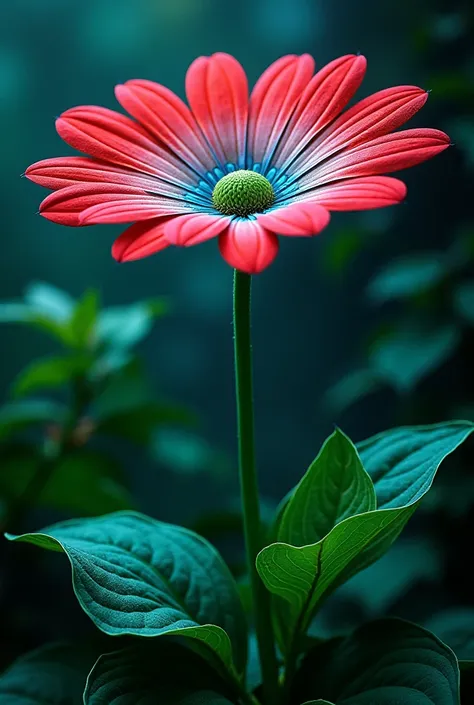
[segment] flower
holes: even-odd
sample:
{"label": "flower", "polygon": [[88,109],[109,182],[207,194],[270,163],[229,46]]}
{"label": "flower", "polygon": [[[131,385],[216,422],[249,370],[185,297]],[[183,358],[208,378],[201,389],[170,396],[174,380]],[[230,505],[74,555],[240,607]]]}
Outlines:
{"label": "flower", "polygon": [[84,106],[68,109],[55,122],[58,133],[67,144],[91,157],[63,157],[43,160],[27,168],[26,177],[55,191],[41,203],[40,212],[47,220],[74,227],[102,223],[134,223],[116,239],[111,253],[119,262],[144,258],[172,245],[190,246],[218,236],[220,252],[229,265],[252,275],[263,270],[274,260],[278,250],[278,236],[313,236],[328,224],[331,211],[372,209],[399,203],[407,195],[404,182],[381,174],[411,167],[439,153],[449,145],[448,135],[436,129],[418,128],[394,132],[426,103],[427,92],[414,86],[398,86],[375,93],[342,112],[359,87],[366,71],[366,58],[350,54],[334,60],[313,75],[314,61],[310,55],[281,57],[262,74],[249,97],[245,71],[236,59],[222,52],[194,60],[185,76],[188,106],[170,90],[149,80],[132,80],[116,87],[117,102],[135,119],[102,107]]}

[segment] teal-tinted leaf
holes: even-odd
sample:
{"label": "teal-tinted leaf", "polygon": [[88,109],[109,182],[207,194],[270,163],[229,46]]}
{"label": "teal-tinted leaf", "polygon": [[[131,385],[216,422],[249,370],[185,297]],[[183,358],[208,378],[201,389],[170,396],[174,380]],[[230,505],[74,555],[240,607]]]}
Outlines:
{"label": "teal-tinted leaf", "polygon": [[49,284],[42,282],[33,282],[27,288],[25,292],[25,300],[28,306],[37,313],[46,316],[46,317],[59,323],[66,323],[72,315],[75,303],[69,294]]}
{"label": "teal-tinted leaf", "polygon": [[63,422],[67,412],[66,407],[50,400],[38,399],[27,399],[29,400],[14,401],[7,404],[0,408],[0,440],[31,425]]}
{"label": "teal-tinted leaf", "polygon": [[302,705],[336,705],[326,700],[317,699],[319,700],[317,700],[307,701],[307,702]]}
{"label": "teal-tinted leaf", "polygon": [[228,670],[232,670],[232,652],[237,669],[242,670],[246,659],[246,633],[245,618],[234,580],[217,552],[209,543],[189,530],[168,524],[131,512],[120,512],[93,519],[70,521],[55,525],[37,533],[10,538],[35,544],[51,550],[64,551],[70,560],[73,571],[73,586],[80,605],[101,630],[112,635],[129,634],[148,637],[164,634],[188,637],[213,650]]}
{"label": "teal-tinted leaf", "polygon": [[463,282],[454,293],[454,304],[459,315],[467,322],[472,325],[474,325],[474,282]]}
{"label": "teal-tinted leaf", "polygon": [[3,705],[79,705],[82,701],[82,696],[88,674],[97,657],[95,651],[84,647],[66,643],[56,643],[38,649],[18,659],[0,677],[0,700]]}
{"label": "teal-tinted leaf", "polygon": [[474,425],[468,422],[454,422],[430,426],[395,429],[370,439],[359,446],[362,462],[373,479],[377,496],[377,510],[350,517],[335,526],[326,537],[316,543],[298,548],[281,542],[266,546],[257,557],[257,567],[263,581],[271,592],[283,599],[275,602],[280,645],[283,650],[288,649],[306,628],[318,604],[336,587],[380,558],[395,540],[431,485],[440,462],[472,433]]}
{"label": "teal-tinted leaf", "polygon": [[370,394],[374,393],[385,386],[386,382],[372,369],[360,369],[349,373],[341,379],[326,392],[326,398],[328,406],[333,412],[338,413]]}
{"label": "teal-tinted leaf", "polygon": [[334,526],[348,517],[376,509],[376,498],[373,483],[361,463],[358,452],[348,437],[337,428],[323,445],[320,452],[294,490],[278,522],[277,531],[277,540],[297,547],[315,543],[328,534]]}
{"label": "teal-tinted leaf", "polygon": [[460,331],[453,325],[441,325],[435,328],[425,329],[416,325],[410,324],[377,341],[371,349],[369,360],[376,374],[390,384],[400,392],[406,392],[414,388],[416,384],[444,363],[455,351],[460,341]]}
{"label": "teal-tinted leaf", "polygon": [[18,397],[33,393],[41,389],[55,388],[67,384],[76,377],[85,373],[88,367],[89,361],[87,357],[79,356],[55,356],[36,360],[26,367],[16,378],[13,388],[13,394]]}
{"label": "teal-tinted leaf", "polygon": [[62,342],[66,342],[68,338],[67,330],[67,326],[49,317],[45,314],[36,311],[26,304],[19,302],[0,302],[0,323],[19,323],[28,325],[34,328],[48,333]]}
{"label": "teal-tinted leaf", "polygon": [[442,461],[470,436],[474,429],[474,424],[467,421],[455,421],[431,425],[395,428],[376,435],[362,442],[357,445],[363,465],[373,480],[377,496],[378,508],[390,508],[404,506],[421,498],[430,488],[437,470]]}
{"label": "teal-tinted leaf", "polygon": [[438,252],[424,252],[392,261],[378,273],[370,283],[367,291],[370,298],[377,303],[382,303],[389,300],[410,297],[423,293],[437,285],[447,273],[446,265],[443,259],[443,254]]}
{"label": "teal-tinted leaf", "polygon": [[31,318],[31,313],[30,309],[26,304],[18,302],[0,302],[0,323],[23,323],[28,322]]}
{"label": "teal-tinted leaf", "polygon": [[294,702],[302,702],[312,695],[322,696],[339,705],[440,705],[459,705],[459,672],[455,656],[452,651],[428,631],[414,624],[396,619],[386,619],[364,625],[346,638],[317,646],[307,654],[294,683]]}
{"label": "teal-tinted leaf", "polygon": [[318,605],[338,586],[382,556],[398,536],[417,507],[416,503],[407,507],[389,510],[378,510],[350,517],[335,526],[326,537],[317,543],[298,548],[282,542],[272,544],[263,549],[257,556],[257,569],[268,590],[282,599],[275,602],[276,616],[280,646],[284,652],[296,647],[301,634],[305,632]]}
{"label": "teal-tinted leaf", "polygon": [[474,609],[470,607],[463,608],[454,608],[441,612],[430,619],[426,625],[430,630],[453,650],[460,661],[461,667],[474,667]]}
{"label": "teal-tinted leaf", "polygon": [[[111,459],[85,449],[61,458],[57,463],[48,481],[36,500],[36,504],[79,514],[92,515],[132,508],[134,504],[132,497],[116,476],[118,474]],[[22,496],[37,470],[41,461],[34,449],[20,448],[1,458],[0,487],[0,494],[11,502]]]}
{"label": "teal-tinted leaf", "polygon": [[164,299],[156,299],[149,301],[141,302],[127,306],[108,308],[102,312],[99,318],[96,333],[98,342],[114,347],[131,347],[135,345],[150,333],[155,319],[164,315],[168,310],[168,302]]}
{"label": "teal-tinted leaf", "polygon": [[77,347],[88,347],[92,340],[92,337],[98,313],[99,300],[97,291],[89,289],[77,303],[72,313],[69,324],[71,335],[71,339]]}
{"label": "teal-tinted leaf", "polygon": [[162,703],[168,705],[231,705],[227,695],[229,689],[198,655],[192,651],[172,642],[155,644],[140,644],[112,653],[101,656],[90,673],[84,695],[84,705],[155,705]]}

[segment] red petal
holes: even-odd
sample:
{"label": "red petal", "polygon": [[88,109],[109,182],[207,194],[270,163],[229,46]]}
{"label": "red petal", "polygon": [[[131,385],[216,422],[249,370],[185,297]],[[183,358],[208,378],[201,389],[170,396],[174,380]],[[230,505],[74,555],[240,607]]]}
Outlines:
{"label": "red petal", "polygon": [[161,85],[148,80],[131,80],[125,84],[116,86],[115,93],[118,101],[128,112],[153,134],[161,140],[185,162],[202,173],[211,169],[216,165],[208,146],[202,136],[194,118],[188,107],[173,92]]}
{"label": "red petal", "polygon": [[404,200],[407,189],[403,182],[395,178],[383,176],[374,176],[351,179],[320,187],[307,193],[307,197],[332,211],[361,210],[378,208],[397,204]]}
{"label": "red petal", "polygon": [[289,122],[275,157],[275,166],[281,169],[286,168],[295,158],[314,136],[336,118],[356,92],[362,82],[366,68],[366,59],[362,56],[348,55],[339,58],[325,66],[312,78],[303,94],[294,114]]}
{"label": "red petal", "polygon": [[237,60],[228,54],[217,53],[209,57],[200,57],[191,64],[186,75],[186,94],[193,113],[222,167],[230,163],[245,169],[245,148],[248,108],[248,84],[244,70]]}
{"label": "red petal", "polygon": [[251,94],[249,110],[248,145],[248,154],[252,163],[258,163],[263,165],[262,172],[265,168],[269,159],[276,148],[280,137],[301,95],[311,78],[314,70],[314,60],[309,54],[298,56],[291,55],[282,57],[271,65],[262,75],[257,82]]}
{"label": "red petal", "polygon": [[49,195],[40,205],[40,213],[47,219],[60,224],[74,226],[81,226],[80,217],[81,213],[92,206],[105,202],[120,201],[126,199],[144,199],[144,193],[138,189],[119,185],[101,184],[80,184],[61,189]]}
{"label": "red petal", "polygon": [[351,177],[375,175],[400,170],[413,166],[434,156],[448,147],[450,142],[449,137],[444,133],[438,130],[426,128],[415,129],[402,131],[377,138],[352,149],[343,151],[337,156],[333,157],[298,180],[298,186],[303,189],[307,186],[313,187],[333,181]]}
{"label": "red petal", "polygon": [[116,223],[126,223],[145,220],[161,216],[185,214],[192,211],[192,207],[175,199],[170,199],[154,197],[147,197],[129,196],[123,199],[98,204],[88,208],[80,214],[79,221],[81,225]]}
{"label": "red petal", "polygon": [[140,172],[158,177],[164,181],[159,188],[163,195],[182,192],[169,182],[182,187],[195,182],[195,174],[171,153],[161,146],[153,142],[143,128],[125,116],[107,109],[93,106],[82,106],[65,111],[55,123],[59,135],[71,146],[98,159],[122,166],[128,167]]}
{"label": "red petal", "polygon": [[258,215],[257,220],[259,224],[268,230],[281,235],[290,236],[312,236],[317,234],[328,225],[330,218],[329,212],[319,204],[308,202],[297,202],[264,214]]}
{"label": "red petal", "polygon": [[428,96],[427,92],[414,86],[400,86],[383,90],[364,99],[345,112],[305,149],[296,160],[292,167],[292,171],[296,176],[299,170],[304,171],[322,161],[342,149],[349,149],[359,144],[393,132],[409,120],[425,103]]}
{"label": "red petal", "polygon": [[219,248],[222,256],[232,267],[249,274],[258,274],[272,263],[278,252],[278,240],[277,236],[260,225],[257,220],[246,220],[241,219],[232,221],[227,229],[219,238]]}
{"label": "red petal", "polygon": [[25,176],[33,182],[54,190],[80,183],[106,183],[111,184],[116,183],[151,191],[155,189],[159,192],[161,183],[149,175],[141,175],[134,171],[84,157],[73,156],[53,158],[40,161],[30,166],[25,172]]}
{"label": "red petal", "polygon": [[189,246],[199,244],[216,236],[224,230],[230,222],[230,218],[225,216],[200,213],[194,213],[181,216],[170,221],[165,228],[165,234],[167,239],[170,244],[182,246]]}
{"label": "red petal", "polygon": [[136,260],[141,259],[154,254],[164,249],[170,245],[164,236],[164,228],[166,224],[171,218],[166,217],[138,223],[131,226],[122,233],[113,244],[112,251],[112,256],[119,262]]}

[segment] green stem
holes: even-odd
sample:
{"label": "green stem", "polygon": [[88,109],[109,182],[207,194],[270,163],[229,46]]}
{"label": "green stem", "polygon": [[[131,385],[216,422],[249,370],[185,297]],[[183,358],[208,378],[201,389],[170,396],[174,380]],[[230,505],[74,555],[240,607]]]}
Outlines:
{"label": "green stem", "polygon": [[234,276],[234,342],[239,468],[246,554],[252,592],[256,634],[258,643],[263,683],[264,698],[267,705],[274,705],[278,700],[278,668],[271,617],[269,596],[258,574],[255,563],[256,557],[262,546],[262,532],[255,458],[253,397],[250,316],[251,276],[236,270]]}

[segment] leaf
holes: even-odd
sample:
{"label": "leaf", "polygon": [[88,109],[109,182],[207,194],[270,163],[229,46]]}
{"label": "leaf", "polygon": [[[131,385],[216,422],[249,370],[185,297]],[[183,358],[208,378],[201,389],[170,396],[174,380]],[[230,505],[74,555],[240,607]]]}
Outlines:
{"label": "leaf", "polygon": [[464,282],[458,287],[454,293],[454,302],[455,308],[459,316],[471,325],[474,325],[474,281],[467,281],[469,282]]}
{"label": "leaf", "polygon": [[239,672],[243,669],[246,659],[246,631],[245,618],[235,583],[226,566],[217,552],[209,543],[189,530],[154,520],[134,512],[121,512],[92,519],[70,521],[54,525],[38,533],[8,538],[35,544],[53,551],[64,551],[71,562],[74,589],[80,605],[97,626],[107,634],[151,637],[163,634],[184,636],[210,648],[228,670],[232,671],[232,652]]}
{"label": "leaf", "polygon": [[23,303],[19,302],[0,302],[0,323],[20,323],[29,322],[31,319],[31,312],[29,307]]}
{"label": "leaf", "polygon": [[387,265],[373,278],[368,287],[367,292],[370,299],[379,304],[390,300],[410,297],[421,294],[437,285],[449,272],[443,258],[443,253],[437,252],[422,252],[394,260]]}
{"label": "leaf", "polygon": [[90,345],[98,313],[99,300],[97,291],[89,289],[77,303],[72,313],[69,324],[71,335],[71,339],[77,347],[81,347],[86,348]]}
{"label": "leaf", "polygon": [[145,645],[140,644],[101,656],[90,673],[84,695],[84,705],[156,705],[161,702],[170,705],[230,705],[230,701],[226,696],[229,689],[198,655],[176,643],[170,642],[164,644]]}
{"label": "leaf", "polygon": [[302,705],[336,705],[326,700],[317,699],[319,700],[314,700],[308,701]]}
{"label": "leaf", "polygon": [[293,648],[308,625],[312,615],[322,600],[339,585],[380,558],[395,540],[431,485],[440,463],[474,431],[474,424],[467,422],[450,422],[431,426],[394,429],[374,437],[358,445],[362,462],[374,481],[378,509],[347,518],[337,525],[319,542],[298,548],[282,542],[272,544],[263,549],[257,557],[257,569],[267,588],[282,600],[275,601],[275,609],[280,647],[284,651]]}
{"label": "leaf", "polygon": [[363,464],[374,483],[377,496],[377,506],[385,509],[402,506],[416,501],[425,495],[430,488],[437,470],[442,461],[470,436],[474,430],[474,424],[467,421],[455,421],[423,426],[399,427],[381,433],[361,442],[357,446]]}
{"label": "leaf", "polygon": [[34,361],[23,370],[16,378],[13,388],[13,394],[17,397],[26,395],[41,389],[56,388],[64,385],[68,383],[77,376],[84,374],[88,366],[88,358],[83,356],[55,356]]}
{"label": "leaf", "polygon": [[165,299],[156,299],[125,306],[108,308],[102,312],[99,318],[96,333],[98,343],[114,347],[123,347],[128,348],[134,346],[150,333],[155,319],[164,315],[168,310],[169,306]]}
{"label": "leaf", "polygon": [[69,294],[49,284],[42,282],[34,282],[29,284],[25,292],[25,301],[29,307],[37,313],[45,316],[51,320],[61,323],[67,322],[72,315],[75,303]]}
{"label": "leaf", "polygon": [[62,342],[67,341],[67,328],[62,324],[50,318],[46,315],[37,312],[25,303],[12,301],[14,302],[0,302],[0,323],[19,323],[28,325],[34,328],[50,334],[54,337]]}
{"label": "leaf", "polygon": [[348,517],[376,509],[376,499],[374,487],[370,477],[364,469],[356,449],[349,438],[337,428],[323,445],[318,455],[294,490],[278,522],[277,531],[277,540],[297,547],[315,543],[328,534],[334,526]]}
{"label": "leaf", "polygon": [[275,606],[280,648],[285,652],[296,648],[301,634],[305,632],[315,611],[321,602],[338,586],[382,556],[398,536],[418,505],[414,504],[400,509],[378,510],[350,517],[335,526],[325,538],[312,545],[296,547],[280,542],[269,545],[258,554],[256,565],[261,578],[269,591],[285,601],[276,601]]}
{"label": "leaf", "polygon": [[460,662],[461,668],[466,667],[474,667],[474,609],[470,607],[463,608],[454,608],[446,610],[436,615],[429,620],[426,627],[451,648],[455,653]]}
{"label": "leaf", "polygon": [[300,702],[316,693],[340,705],[396,705],[459,705],[459,672],[456,659],[452,651],[428,631],[414,624],[397,619],[385,619],[363,625],[347,638],[337,640],[317,646],[306,655],[294,684],[294,702]]}
{"label": "leaf", "polygon": [[[115,467],[111,470],[111,459],[85,449],[68,455],[59,460],[51,476],[42,491],[36,499],[37,506],[44,506],[62,510],[67,510],[79,514],[93,515],[127,509],[134,507],[134,501],[129,493],[118,480]],[[0,477],[0,493],[11,501],[22,495],[32,479],[41,461],[38,455],[31,449],[20,448],[2,458]]]}
{"label": "leaf", "polygon": [[330,388],[326,391],[326,400],[329,407],[334,413],[339,413],[366,396],[377,391],[385,386],[386,383],[380,379],[378,374],[373,369],[361,369],[350,372]]}
{"label": "leaf", "polygon": [[78,705],[82,700],[82,696],[88,674],[97,656],[94,650],[86,647],[65,643],[55,643],[43,647],[23,656],[13,663],[0,677],[0,700],[3,705]]}
{"label": "leaf", "polygon": [[27,399],[29,400],[14,401],[7,404],[0,408],[0,440],[31,425],[37,424],[58,423],[62,423],[66,415],[67,411],[66,407],[58,403],[42,399]]}
{"label": "leaf", "polygon": [[444,363],[455,351],[460,341],[460,333],[456,326],[448,324],[426,329],[415,324],[408,324],[377,341],[372,347],[369,360],[376,374],[400,392],[406,392],[414,388],[416,384]]}

